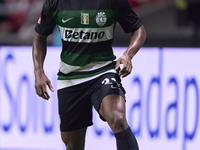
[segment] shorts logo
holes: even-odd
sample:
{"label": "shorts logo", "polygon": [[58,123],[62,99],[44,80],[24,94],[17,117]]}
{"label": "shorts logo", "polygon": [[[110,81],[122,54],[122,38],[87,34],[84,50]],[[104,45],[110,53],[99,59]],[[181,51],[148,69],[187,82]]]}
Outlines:
{"label": "shorts logo", "polygon": [[106,78],[102,81],[102,84],[107,85],[109,85],[107,84],[111,85],[111,88],[114,89],[120,89],[120,84],[117,82],[115,78],[110,78],[112,79]]}
{"label": "shorts logo", "polygon": [[98,12],[96,16],[96,22],[100,27],[104,26],[107,20],[107,15],[106,17],[105,12]]}
{"label": "shorts logo", "polygon": [[89,25],[89,13],[81,13],[81,24],[88,25]]}

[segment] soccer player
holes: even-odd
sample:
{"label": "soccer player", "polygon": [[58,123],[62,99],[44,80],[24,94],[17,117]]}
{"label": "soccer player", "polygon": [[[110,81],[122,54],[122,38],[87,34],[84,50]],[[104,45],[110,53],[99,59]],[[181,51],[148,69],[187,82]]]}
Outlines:
{"label": "soccer player", "polygon": [[[47,37],[52,33],[55,26],[59,28],[63,46],[62,45],[61,60],[58,75],[58,87],[57,91],[58,95],[61,136],[67,150],[84,150],[86,128],[92,124],[92,105],[96,109],[102,120],[106,121],[115,135],[118,150],[138,150],[138,144],[127,122],[125,114],[125,91],[121,83],[121,78],[125,77],[131,73],[132,68],[132,64],[131,60],[140,48],[144,42],[146,37],[146,32],[142,23],[130,6],[127,0],[45,0],[42,10],[41,15],[35,28],[36,33],[34,39],[32,52],[34,65],[35,83],[36,93],[47,101],[50,97],[47,91],[47,87],[53,92],[53,88],[50,81],[44,72],[43,65],[45,59],[47,48]],[[117,22],[122,26],[123,30],[127,33],[132,33],[130,44],[121,57],[116,61],[114,61],[116,57],[113,53],[112,46],[114,29]],[[120,70],[120,64],[122,64],[122,68]]]}

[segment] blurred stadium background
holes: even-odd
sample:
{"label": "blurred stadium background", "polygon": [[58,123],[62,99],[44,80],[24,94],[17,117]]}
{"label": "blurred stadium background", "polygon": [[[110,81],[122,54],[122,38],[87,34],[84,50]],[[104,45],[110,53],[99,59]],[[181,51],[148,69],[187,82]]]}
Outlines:
{"label": "blurred stadium background", "polygon": [[[154,122],[159,122],[164,129],[160,131],[160,135],[150,131],[158,127],[155,123],[148,122],[148,118],[144,117],[147,122],[141,121],[136,121],[136,124],[132,123],[132,127],[142,146],[141,150],[146,150],[150,149],[159,150],[198,150],[200,149],[196,143],[200,140],[200,136],[195,135],[200,132],[199,123],[199,101],[200,71],[200,0],[128,0],[131,6],[141,19],[147,31],[147,38],[141,53],[137,54],[138,58],[136,57],[134,74],[138,74],[138,78],[134,75],[124,81],[126,88],[131,91],[131,87],[134,89],[134,86],[129,87],[129,81],[140,84],[140,79],[144,81],[143,85],[148,88],[149,78],[153,77],[151,84],[155,84],[158,89],[153,87],[153,94],[152,98],[160,96],[159,87],[165,80],[165,76],[170,75],[169,84],[181,90],[174,96],[173,90],[168,96],[166,91],[162,89],[161,95],[172,99],[175,97],[184,100],[179,105],[175,102],[171,102],[167,104],[161,104],[154,100],[151,105],[155,104],[161,113],[169,116],[161,116],[160,123],[158,118],[153,118]],[[53,106],[57,105],[55,100],[46,107],[47,104],[41,101],[36,95],[31,92],[32,96],[28,95],[30,91],[34,91],[33,83],[34,81],[31,54],[31,47],[34,35],[34,27],[38,19],[44,0],[0,0],[0,150],[63,150],[64,146],[62,144],[58,130],[59,122],[58,116],[52,113]],[[95,119],[97,125],[90,130],[88,139],[105,150],[114,150],[113,146],[115,142],[113,138],[110,141],[111,134],[106,125],[101,123]],[[47,58],[47,72],[52,78],[56,78],[56,71],[57,66],[51,66],[51,59],[59,58],[59,52],[61,44],[57,29],[55,27],[55,31],[48,39],[48,45],[51,49]],[[130,34],[124,34],[118,23],[115,32],[113,45],[118,56],[124,49],[129,44]],[[178,122],[174,123],[172,119],[169,126],[161,122],[168,118],[173,118],[174,114],[181,117],[177,118]],[[23,125],[30,114],[32,118],[30,122],[30,128],[34,131],[38,131],[37,134],[33,133]],[[50,126],[45,127],[45,123],[50,125],[53,117],[56,121],[55,133]],[[141,103],[132,102],[134,107],[128,108],[129,113],[137,108],[140,108]],[[20,108],[17,105],[16,99],[12,97],[21,92]],[[28,104],[26,96],[36,100],[37,104],[32,101]],[[15,119],[16,112],[21,114],[21,118]],[[137,116],[141,112],[136,110],[136,120],[140,120]],[[12,128],[8,123],[18,122]],[[159,106],[166,108],[167,112],[160,110]],[[86,150],[92,150],[88,144],[86,144]],[[23,70],[25,65],[30,66],[27,70]],[[16,87],[20,87],[22,91],[18,91]],[[34,109],[38,110],[38,113],[34,114]],[[152,109],[154,116],[158,114]],[[146,123],[151,125],[145,129]],[[102,139],[100,135],[108,135]],[[152,136],[159,137],[155,141]],[[187,99],[192,99],[190,105]],[[30,109],[29,113],[25,114],[27,109]],[[55,93],[51,96],[56,99]],[[46,112],[47,118],[43,115],[41,115]],[[143,66],[145,71],[140,71]],[[158,73],[158,79],[154,77]],[[27,106],[33,106],[33,108],[27,108]],[[165,134],[161,134],[166,131],[170,131]],[[163,79],[159,78],[162,73]],[[29,88],[29,78],[31,87]],[[142,107],[141,111],[150,111],[144,110]],[[44,127],[40,127],[40,122]],[[26,129],[28,133],[23,133]],[[99,140],[96,144],[94,140]],[[107,148],[102,146],[107,144]],[[52,67],[56,70],[51,71]],[[176,95],[185,95],[179,97]],[[20,127],[19,122],[23,124]],[[23,62],[22,58],[26,58]],[[53,81],[55,85],[57,81]],[[57,112],[56,108],[53,112]],[[46,121],[42,121],[45,117]],[[6,69],[5,64],[8,64]],[[140,64],[138,69],[137,64]],[[166,141],[165,136],[168,137]],[[137,99],[137,96],[133,98]]]}
{"label": "blurred stadium background", "polygon": [[[146,47],[157,47],[155,46],[164,47],[192,47],[199,46],[199,27],[200,23],[199,19],[200,15],[200,4],[199,0],[129,0],[130,3],[134,10],[142,20],[146,28],[148,34],[147,39],[144,45]],[[40,14],[41,7],[44,0],[0,0],[0,45],[32,45],[33,38],[34,34],[34,27]],[[127,46],[129,39],[130,35],[120,34],[123,32],[117,24],[115,36],[114,46]],[[49,45],[58,45],[60,44],[57,38],[56,31],[49,40]]]}

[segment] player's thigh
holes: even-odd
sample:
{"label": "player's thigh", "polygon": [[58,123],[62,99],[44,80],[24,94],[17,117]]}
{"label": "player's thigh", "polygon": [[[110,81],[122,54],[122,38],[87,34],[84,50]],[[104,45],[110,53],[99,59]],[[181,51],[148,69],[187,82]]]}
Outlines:
{"label": "player's thigh", "polygon": [[100,106],[99,113],[104,117],[105,117],[106,120],[108,120],[114,116],[119,116],[123,118],[125,118],[125,101],[123,97],[119,95],[115,94],[110,94],[112,95],[109,95],[104,98],[103,98],[102,102]]}
{"label": "player's thigh", "polygon": [[85,139],[86,132],[87,128],[83,128],[81,129],[80,129],[68,132],[61,132],[61,137],[67,148],[67,149],[72,150],[76,149],[77,150],[82,150],[84,149]]}
{"label": "player's thigh", "polygon": [[121,96],[116,94],[112,94],[107,96],[103,99],[100,107],[99,112],[106,120],[114,133],[120,132],[124,130],[128,127],[128,124],[126,119],[125,108],[125,99]]}

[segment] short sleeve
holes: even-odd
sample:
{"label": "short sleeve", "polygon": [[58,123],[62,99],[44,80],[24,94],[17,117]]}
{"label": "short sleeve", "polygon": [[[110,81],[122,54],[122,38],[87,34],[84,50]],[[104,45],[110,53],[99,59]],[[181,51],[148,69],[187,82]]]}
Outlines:
{"label": "short sleeve", "polygon": [[51,34],[52,34],[53,31],[56,24],[56,23],[53,17],[53,9],[51,7],[50,0],[46,0],[43,5],[40,18],[39,19],[35,27],[35,31],[39,34],[42,35],[47,36]]}
{"label": "short sleeve", "polygon": [[118,16],[118,20],[117,20],[123,29],[125,33],[133,32],[139,28],[142,24],[141,20],[139,18],[135,12],[133,10],[127,0],[119,0]]}

